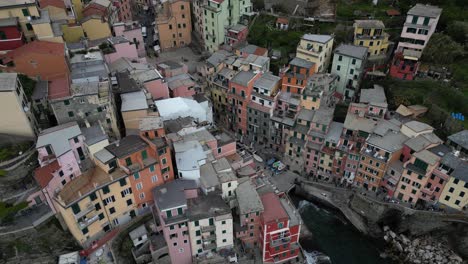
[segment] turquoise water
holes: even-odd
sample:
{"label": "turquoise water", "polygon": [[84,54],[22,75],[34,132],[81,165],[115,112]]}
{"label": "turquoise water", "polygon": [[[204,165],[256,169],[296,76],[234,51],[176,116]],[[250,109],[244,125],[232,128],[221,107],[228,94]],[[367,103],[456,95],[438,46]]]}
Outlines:
{"label": "turquoise water", "polygon": [[303,207],[301,213],[304,223],[312,234],[314,238],[306,240],[300,242],[306,251],[319,251],[329,256],[333,264],[389,264],[394,262],[379,257],[384,247],[384,241],[375,239],[365,236],[359,232],[338,213],[328,209],[311,204]]}

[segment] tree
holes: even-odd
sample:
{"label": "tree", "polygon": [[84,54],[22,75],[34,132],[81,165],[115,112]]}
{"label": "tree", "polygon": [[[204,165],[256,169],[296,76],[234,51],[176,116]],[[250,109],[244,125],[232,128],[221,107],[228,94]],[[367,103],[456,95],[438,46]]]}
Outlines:
{"label": "tree", "polygon": [[453,21],[447,29],[447,32],[450,37],[454,40],[463,45],[464,44],[468,41],[468,24],[467,22],[457,21]]}
{"label": "tree", "polygon": [[444,34],[438,33],[434,33],[431,38],[423,53],[423,61],[430,63],[439,64],[451,64],[455,61],[463,57],[465,53],[463,46],[453,40],[450,36]]}

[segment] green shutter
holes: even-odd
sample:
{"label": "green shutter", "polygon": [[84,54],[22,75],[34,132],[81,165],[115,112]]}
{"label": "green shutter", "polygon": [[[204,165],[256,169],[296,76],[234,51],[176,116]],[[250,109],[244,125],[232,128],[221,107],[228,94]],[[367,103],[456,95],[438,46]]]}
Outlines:
{"label": "green shutter", "polygon": [[80,204],[73,204],[71,207],[73,212],[75,215],[79,213],[81,211],[79,205]]}
{"label": "green shutter", "polygon": [[127,166],[128,166],[132,165],[132,161],[130,157],[129,157],[125,159],[126,165]]}
{"label": "green shutter", "polygon": [[178,215],[182,215],[183,213],[183,209],[181,208],[179,208],[177,209]]}
{"label": "green shutter", "polygon": [[96,193],[92,193],[91,195],[90,193],[90,197],[91,201],[93,201],[97,199]]}
{"label": "green shutter", "polygon": [[104,186],[103,189],[103,193],[106,194],[110,192],[109,186]]}
{"label": "green shutter", "polygon": [[172,211],[171,210],[167,210],[166,213],[167,217],[172,217]]}
{"label": "green shutter", "polygon": [[142,159],[147,159],[148,158],[147,153],[146,149],[145,151],[144,149],[141,153],[142,157]]}

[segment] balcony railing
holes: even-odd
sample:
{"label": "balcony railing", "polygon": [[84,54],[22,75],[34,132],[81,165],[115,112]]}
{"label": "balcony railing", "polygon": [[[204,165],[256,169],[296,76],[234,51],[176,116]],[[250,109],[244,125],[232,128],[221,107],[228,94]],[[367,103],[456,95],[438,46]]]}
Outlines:
{"label": "balcony railing", "polygon": [[280,238],[273,240],[270,241],[270,246],[272,247],[276,247],[284,244],[288,244],[291,240],[291,237],[282,237],[284,238]]}
{"label": "balcony railing", "polygon": [[216,236],[217,238],[216,234],[211,234],[211,233],[208,235],[202,235],[202,240],[205,241],[212,241],[216,240]]}
{"label": "balcony railing", "polygon": [[95,206],[91,203],[88,203],[85,208],[84,208],[77,214],[75,214],[75,219],[77,220],[88,214],[90,212],[94,210],[95,210]]}
{"label": "balcony railing", "polygon": [[213,225],[208,225],[210,226],[201,226],[201,231],[204,232],[210,232],[215,230],[217,228]]}
{"label": "balcony railing", "polygon": [[82,229],[85,229],[83,228],[87,227],[98,220],[100,215],[96,214],[90,218],[86,219],[82,219],[84,220],[78,222],[79,227]]}
{"label": "balcony railing", "polygon": [[203,249],[207,251],[209,250],[216,249],[217,247],[216,243],[212,243],[214,242],[210,243],[203,243]]}

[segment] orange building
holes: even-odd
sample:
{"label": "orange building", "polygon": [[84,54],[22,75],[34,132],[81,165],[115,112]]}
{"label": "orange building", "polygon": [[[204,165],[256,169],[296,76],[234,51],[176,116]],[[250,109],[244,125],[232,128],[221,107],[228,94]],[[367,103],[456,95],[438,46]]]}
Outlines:
{"label": "orange building", "polygon": [[192,29],[191,20],[190,1],[186,0],[170,0],[163,3],[161,8],[157,9],[156,22],[157,30],[159,34],[160,49],[165,50],[172,48],[184,47],[191,43],[191,33]]}
{"label": "orange building", "polygon": [[[140,125],[141,130],[140,135],[130,135],[121,139],[119,142],[106,147],[95,155],[98,160],[107,164],[112,164],[111,167],[119,167],[125,171],[129,177],[133,194],[138,208],[145,208],[154,202],[152,191],[155,187],[174,180],[174,174],[169,147],[166,141],[164,131],[162,124],[158,117],[149,117],[141,120]],[[104,158],[107,154],[108,158]]]}
{"label": "orange building", "polygon": [[307,79],[311,76],[316,72],[316,67],[315,63],[296,57],[290,62],[288,66],[280,70],[279,74],[282,79],[282,92],[289,92],[297,94],[301,94],[307,84]]}
{"label": "orange building", "polygon": [[18,72],[27,75],[32,78],[40,77],[43,80],[50,80],[58,78],[62,78],[65,76],[68,78],[70,70],[66,60],[65,51],[65,44],[42,41],[33,41],[5,54],[0,57],[1,64],[7,67],[1,69],[8,72]]}

